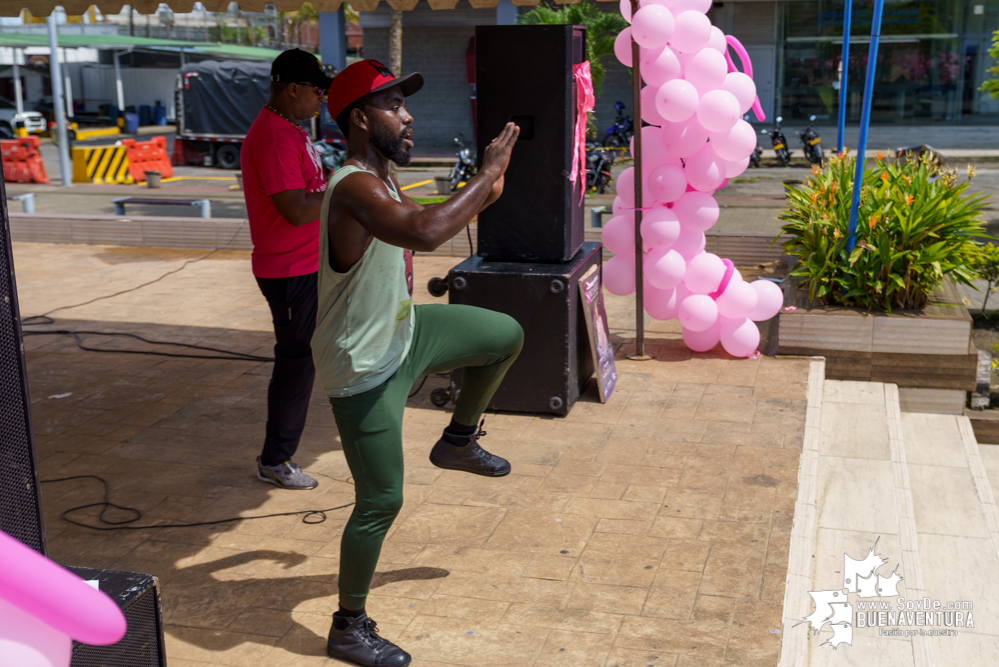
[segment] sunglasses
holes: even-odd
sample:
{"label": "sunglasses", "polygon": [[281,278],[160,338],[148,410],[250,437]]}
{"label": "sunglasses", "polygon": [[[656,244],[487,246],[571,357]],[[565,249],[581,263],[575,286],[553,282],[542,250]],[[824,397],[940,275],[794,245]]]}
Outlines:
{"label": "sunglasses", "polygon": [[315,84],[304,82],[297,82],[297,85],[314,88],[317,94],[321,97],[327,97],[328,91],[325,89],[315,85]]}

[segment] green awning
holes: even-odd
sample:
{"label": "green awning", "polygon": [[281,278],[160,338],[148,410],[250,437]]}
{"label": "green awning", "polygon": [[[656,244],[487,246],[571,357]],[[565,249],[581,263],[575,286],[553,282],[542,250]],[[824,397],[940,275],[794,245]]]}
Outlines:
{"label": "green awning", "polygon": [[[212,42],[196,42],[117,35],[59,34],[59,48],[72,48],[76,47],[113,50],[134,48],[178,51],[182,49],[188,53],[197,53],[232,59],[255,60],[273,60],[281,49],[223,44]],[[31,47],[48,48],[48,36],[43,34],[24,34],[0,33],[0,47],[26,48]]]}

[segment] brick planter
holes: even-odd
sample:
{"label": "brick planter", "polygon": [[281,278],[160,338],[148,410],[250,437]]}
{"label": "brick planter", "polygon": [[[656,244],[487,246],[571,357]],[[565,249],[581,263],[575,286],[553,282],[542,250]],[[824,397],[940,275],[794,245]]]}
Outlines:
{"label": "brick planter", "polygon": [[809,302],[806,291],[789,286],[785,292],[785,303],[796,306],[796,310],[779,314],[778,354],[824,356],[826,360],[826,378],[895,383],[901,388],[971,391],[976,387],[977,353],[971,340],[972,319],[954,284],[947,279],[932,297],[930,306],[922,310],[895,311],[891,314],[844,307],[824,306]]}

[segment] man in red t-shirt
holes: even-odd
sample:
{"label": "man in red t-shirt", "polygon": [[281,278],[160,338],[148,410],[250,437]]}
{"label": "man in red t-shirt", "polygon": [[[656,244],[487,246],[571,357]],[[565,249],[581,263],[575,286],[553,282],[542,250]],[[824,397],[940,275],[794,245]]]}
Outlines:
{"label": "man in red t-shirt", "polygon": [[244,193],[253,247],[251,269],[270,307],[276,339],[274,365],[267,398],[268,413],[263,451],[257,459],[258,477],[286,489],[312,489],[318,482],[291,460],[298,446],[306,420],[315,374],[311,351],[311,340],[316,323],[319,217],[326,185],[320,157],[300,122],[319,114],[332,80],[326,75],[316,57],[298,48],[281,53],[272,63],[270,98],[252,125],[242,146],[241,159]]}

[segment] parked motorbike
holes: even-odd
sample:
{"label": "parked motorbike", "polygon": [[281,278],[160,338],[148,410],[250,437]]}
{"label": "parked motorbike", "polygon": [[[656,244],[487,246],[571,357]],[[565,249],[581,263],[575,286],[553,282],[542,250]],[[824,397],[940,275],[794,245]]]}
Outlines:
{"label": "parked motorbike", "polygon": [[460,183],[466,182],[474,176],[477,170],[476,165],[476,157],[474,148],[466,147],[464,143],[464,137],[462,133],[459,133],[459,137],[454,139],[455,144],[459,149],[456,154],[458,160],[451,170],[450,179],[450,186],[452,192],[456,191]]}
{"label": "parked motorbike", "polygon": [[633,121],[631,117],[624,114],[625,105],[619,101],[615,103],[617,115],[613,125],[606,132],[602,142],[603,147],[615,147],[628,146],[634,133]]}
{"label": "parked motorbike", "polygon": [[799,136],[802,143],[804,155],[811,164],[822,164],[824,157],[823,150],[821,144],[821,139],[817,132],[813,129],[813,124],[816,119],[815,114],[809,117],[810,122],[808,126],[799,132]]}
{"label": "parked motorbike", "polygon": [[332,173],[339,169],[344,165],[346,158],[346,151],[343,146],[320,139],[314,142],[314,146],[319,154],[323,168],[325,178],[328,179]]}
{"label": "parked motorbike", "polygon": [[588,145],[586,168],[586,187],[588,192],[595,192],[602,195],[612,181],[611,169],[614,163],[615,158],[612,151],[593,148]]}
{"label": "parked motorbike", "polygon": [[780,127],[782,120],[780,115],[775,118],[774,126],[769,130],[764,129],[759,132],[770,136],[772,145],[778,160],[783,166],[788,167],[792,153],[787,147],[787,142]]}
{"label": "parked motorbike", "polygon": [[[762,149],[758,144],[753,152],[749,155],[751,165],[755,168],[760,168],[760,159],[762,155]],[[744,116],[744,120],[749,121],[749,116],[748,114]]]}

